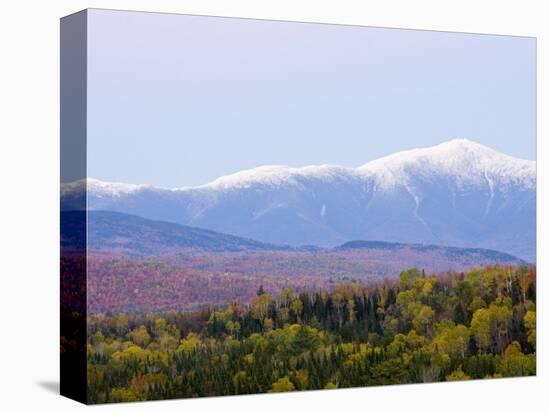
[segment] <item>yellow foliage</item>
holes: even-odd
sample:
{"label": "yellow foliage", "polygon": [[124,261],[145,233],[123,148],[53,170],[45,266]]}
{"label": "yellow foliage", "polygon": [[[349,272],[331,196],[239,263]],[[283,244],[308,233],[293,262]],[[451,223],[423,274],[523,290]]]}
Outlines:
{"label": "yellow foliage", "polygon": [[113,361],[117,362],[121,362],[129,360],[145,361],[150,354],[150,352],[136,345],[133,345],[122,351],[115,352],[112,356]]}
{"label": "yellow foliage", "polygon": [[445,377],[446,381],[458,381],[471,380],[471,377],[467,375],[463,372],[461,368],[459,368],[451,373]]}
{"label": "yellow foliage", "polygon": [[295,389],[294,385],[292,383],[287,376],[284,376],[272,384],[272,389],[268,392],[285,392],[294,391]]}
{"label": "yellow foliage", "polygon": [[182,339],[178,348],[178,351],[187,353],[191,352],[199,347],[201,343],[200,339],[196,333],[190,332],[185,339]]}

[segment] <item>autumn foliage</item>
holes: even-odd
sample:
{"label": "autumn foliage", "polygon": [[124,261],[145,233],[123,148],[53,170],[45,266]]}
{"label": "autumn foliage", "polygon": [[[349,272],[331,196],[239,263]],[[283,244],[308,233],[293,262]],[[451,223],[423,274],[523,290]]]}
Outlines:
{"label": "autumn foliage", "polygon": [[93,403],[317,389],[535,375],[536,369],[536,268],[488,266],[466,272],[436,277],[415,269],[402,272],[397,280],[376,284],[342,284],[329,289],[321,288],[297,292],[291,288],[282,289],[276,294],[258,284],[249,302],[233,301],[224,306],[210,306],[193,312],[171,311],[151,313],[94,313],[88,315],[88,400]]}

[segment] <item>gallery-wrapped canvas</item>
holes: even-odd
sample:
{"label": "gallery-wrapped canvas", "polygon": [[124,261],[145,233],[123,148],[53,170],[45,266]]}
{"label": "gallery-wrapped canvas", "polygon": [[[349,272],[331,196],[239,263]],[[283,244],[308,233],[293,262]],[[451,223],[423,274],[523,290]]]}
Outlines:
{"label": "gallery-wrapped canvas", "polygon": [[536,42],[535,38],[154,13],[90,9],[61,18],[61,394],[88,404],[497,378],[536,375]]}

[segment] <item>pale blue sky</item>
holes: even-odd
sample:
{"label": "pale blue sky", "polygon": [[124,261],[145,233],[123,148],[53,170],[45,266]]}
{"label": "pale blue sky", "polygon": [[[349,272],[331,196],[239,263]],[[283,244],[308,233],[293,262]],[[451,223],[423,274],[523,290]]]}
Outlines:
{"label": "pale blue sky", "polygon": [[457,137],[466,137],[508,154],[527,159],[535,159],[536,41],[529,38],[269,21],[99,10],[91,9],[88,23],[88,176],[105,180],[133,183],[147,183],[168,188],[203,184],[219,176],[266,164],[306,165],[331,164],[354,167],[399,150],[432,145]]}

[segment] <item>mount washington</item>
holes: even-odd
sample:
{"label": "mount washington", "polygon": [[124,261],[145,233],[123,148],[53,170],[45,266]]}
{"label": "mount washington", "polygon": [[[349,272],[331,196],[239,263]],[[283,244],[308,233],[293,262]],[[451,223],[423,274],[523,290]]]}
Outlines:
{"label": "mount washington", "polygon": [[81,206],[87,190],[87,205],[90,210],[107,210],[135,215],[150,219],[168,221],[276,244],[332,247],[354,240],[374,240],[394,242],[431,244],[492,249],[512,254],[530,262],[535,262],[536,204],[536,163],[503,154],[485,146],[466,139],[455,139],[433,147],[403,151],[370,162],[357,168],[324,165],[295,168],[284,166],[264,166],[221,177],[205,185],[189,188],[163,189],[152,186],[104,182],[90,178],[61,185],[61,210],[74,210]]}

